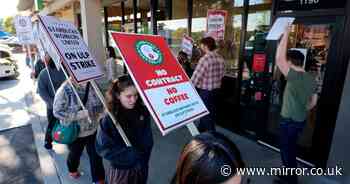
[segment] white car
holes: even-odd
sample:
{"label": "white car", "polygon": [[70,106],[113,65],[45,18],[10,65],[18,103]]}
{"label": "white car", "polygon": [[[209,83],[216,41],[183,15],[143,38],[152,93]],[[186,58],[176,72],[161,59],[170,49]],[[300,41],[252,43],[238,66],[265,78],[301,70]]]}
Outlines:
{"label": "white car", "polygon": [[19,76],[18,67],[16,62],[11,55],[11,52],[6,49],[5,49],[2,47],[0,47],[0,78],[11,77],[15,78]]}

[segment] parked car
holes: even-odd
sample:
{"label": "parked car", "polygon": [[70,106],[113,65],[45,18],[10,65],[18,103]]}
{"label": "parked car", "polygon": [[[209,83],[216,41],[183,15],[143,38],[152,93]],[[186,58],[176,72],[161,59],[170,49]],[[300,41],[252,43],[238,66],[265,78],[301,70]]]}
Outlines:
{"label": "parked car", "polygon": [[19,76],[18,67],[16,60],[14,60],[10,51],[2,47],[0,47],[0,78],[9,77],[16,78]]}

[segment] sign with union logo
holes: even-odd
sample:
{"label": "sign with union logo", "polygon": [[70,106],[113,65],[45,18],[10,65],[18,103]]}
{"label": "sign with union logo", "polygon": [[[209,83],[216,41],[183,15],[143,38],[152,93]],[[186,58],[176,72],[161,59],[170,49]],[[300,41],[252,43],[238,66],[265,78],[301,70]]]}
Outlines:
{"label": "sign with union logo", "polygon": [[31,18],[28,16],[16,16],[14,19],[14,23],[16,30],[16,34],[18,38],[20,43],[25,44],[30,44],[34,43],[34,38],[32,30],[32,25]]}
{"label": "sign with union logo", "polygon": [[46,16],[38,16],[40,22],[42,27],[42,30],[47,37],[50,43],[47,44],[52,44],[62,60],[63,60],[63,63],[72,75],[74,80],[79,83],[84,82],[102,77],[104,75],[101,68],[95,60],[74,24],[70,22],[60,20],[54,17]]}
{"label": "sign with union logo", "polygon": [[163,37],[155,35],[143,35],[122,33],[112,32],[111,34],[121,54],[129,72],[144,102],[163,135],[175,129],[192,122],[201,117],[208,114],[207,109],[192,85],[189,79],[171,52]]}

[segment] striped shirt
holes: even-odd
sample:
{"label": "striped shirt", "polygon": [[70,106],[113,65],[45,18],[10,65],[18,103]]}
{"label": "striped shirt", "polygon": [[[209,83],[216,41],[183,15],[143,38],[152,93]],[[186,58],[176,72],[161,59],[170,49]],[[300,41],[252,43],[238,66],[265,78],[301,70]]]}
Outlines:
{"label": "striped shirt", "polygon": [[224,60],[218,53],[214,52],[208,52],[200,59],[193,74],[191,78],[191,80],[195,87],[206,90],[210,90],[217,89],[221,87],[221,81],[224,75]]}

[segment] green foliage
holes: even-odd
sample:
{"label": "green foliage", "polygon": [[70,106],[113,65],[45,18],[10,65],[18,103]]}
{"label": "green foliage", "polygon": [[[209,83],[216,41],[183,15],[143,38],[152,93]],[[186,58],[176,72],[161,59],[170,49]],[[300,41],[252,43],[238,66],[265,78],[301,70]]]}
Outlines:
{"label": "green foliage", "polygon": [[14,17],[10,16],[11,17],[5,17],[3,20],[2,24],[3,30],[9,33],[14,34],[16,33],[13,21],[14,21]]}

